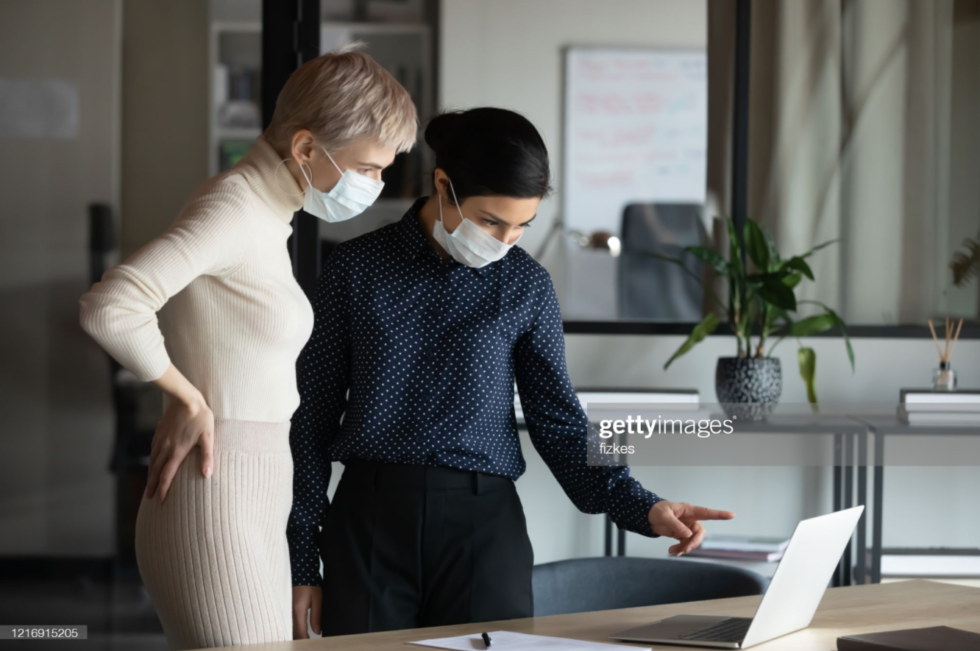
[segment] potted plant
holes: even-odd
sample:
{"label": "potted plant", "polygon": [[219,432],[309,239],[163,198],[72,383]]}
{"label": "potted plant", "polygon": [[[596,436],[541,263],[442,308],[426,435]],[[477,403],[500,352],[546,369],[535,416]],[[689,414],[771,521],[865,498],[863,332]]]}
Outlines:
{"label": "potted plant", "polygon": [[[716,368],[716,395],[730,415],[756,420],[763,419],[771,413],[781,394],[782,378],[779,358],[772,357],[773,350],[786,336],[805,337],[837,327],[841,329],[853,373],[854,353],[846,331],[846,324],[834,310],[819,301],[796,299],[795,289],[804,277],[812,281],[814,277],[806,258],[837,240],[822,243],[804,254],[783,259],[775,247],[771,231],[748,218],[741,232],[748,260],[743,259],[741,242],[731,219],[726,217],[730,254],[727,260],[712,248],[691,245],[684,249],[714,269],[717,274],[727,279],[729,291],[727,304],[679,259],[653,254],[657,258],[678,265],[697,280],[723,309],[737,341],[737,356],[719,358]],[[687,339],[664,365],[665,371],[674,360],[683,355],[716,329],[720,321],[715,312],[709,312],[694,328]],[[805,383],[809,402],[816,408],[815,373],[816,357],[814,349],[802,345],[799,340],[798,358],[800,373]],[[802,303],[820,306],[823,313],[796,320],[792,315]]]}
{"label": "potted plant", "polygon": [[974,239],[966,238],[962,241],[966,251],[957,251],[949,265],[952,272],[952,284],[957,287],[963,287],[974,277],[980,276],[980,234]]}

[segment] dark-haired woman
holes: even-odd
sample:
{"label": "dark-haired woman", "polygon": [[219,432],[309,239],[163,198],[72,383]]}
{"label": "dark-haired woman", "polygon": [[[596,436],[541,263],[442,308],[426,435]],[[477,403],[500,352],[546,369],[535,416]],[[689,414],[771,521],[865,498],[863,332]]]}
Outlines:
{"label": "dark-haired woman", "polygon": [[[316,317],[313,335],[301,358],[299,374],[302,403],[293,420],[291,439],[296,471],[290,530],[294,585],[312,586],[294,602],[294,615],[304,624],[309,611],[314,630],[320,629],[319,585],[322,589],[323,634],[336,635],[532,616],[531,578],[533,554],[514,481],[525,471],[513,408],[515,379],[531,440],[573,503],[585,513],[608,513],[620,527],[648,536],[666,535],[680,540],[670,551],[682,555],[701,543],[704,519],[730,519],[734,514],[667,501],[644,489],[625,467],[587,466],[587,418],[567,376],[560,310],[548,272],[516,244],[535,216],[540,200],[550,191],[547,149],[534,126],[520,115],[503,109],[482,108],[433,118],[424,135],[436,155],[435,195],[419,199],[399,222],[341,245],[326,262],[314,302]],[[332,504],[325,503],[331,460],[343,461],[345,468]]]}

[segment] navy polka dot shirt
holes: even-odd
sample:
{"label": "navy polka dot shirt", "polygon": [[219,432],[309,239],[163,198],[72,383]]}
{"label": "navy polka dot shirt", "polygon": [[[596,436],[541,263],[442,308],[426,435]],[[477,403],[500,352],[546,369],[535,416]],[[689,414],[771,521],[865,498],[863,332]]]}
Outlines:
{"label": "navy polka dot shirt", "polygon": [[417,215],[427,198],[419,199],[400,221],[340,245],[325,262],[314,299],[315,329],[297,365],[301,405],[293,417],[290,440],[294,462],[294,500],[287,531],[294,585],[320,585],[318,532],[325,519],[331,460],[361,459],[415,465],[438,465],[517,478],[525,471],[513,406],[515,379],[531,441],[574,504],[585,513],[609,513],[619,527],[653,537],[647,517],[651,506],[661,499],[641,486],[626,467],[587,465],[587,418],[567,376],[561,313],[549,274],[529,254],[515,245],[503,259],[478,269],[441,259],[427,239]]}

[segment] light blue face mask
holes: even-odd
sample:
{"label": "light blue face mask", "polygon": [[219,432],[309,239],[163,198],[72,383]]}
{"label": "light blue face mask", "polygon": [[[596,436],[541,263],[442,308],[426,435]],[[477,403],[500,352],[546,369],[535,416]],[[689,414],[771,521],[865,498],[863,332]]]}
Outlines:
{"label": "light blue face mask", "polygon": [[319,218],[332,223],[344,221],[359,215],[376,201],[385,184],[350,170],[342,171],[325,149],[323,151],[341,174],[340,181],[328,192],[321,192],[312,186],[312,169],[308,176],[303,164],[300,168],[307,182],[303,210]]}
{"label": "light blue face mask", "polygon": [[470,267],[480,268],[503,258],[523,234],[523,230],[513,244],[507,244],[497,239],[463,216],[453,185],[450,179],[449,187],[461,219],[460,225],[451,233],[446,232],[443,222],[442,201],[439,197],[439,220],[434,223],[433,237],[455,260]]}

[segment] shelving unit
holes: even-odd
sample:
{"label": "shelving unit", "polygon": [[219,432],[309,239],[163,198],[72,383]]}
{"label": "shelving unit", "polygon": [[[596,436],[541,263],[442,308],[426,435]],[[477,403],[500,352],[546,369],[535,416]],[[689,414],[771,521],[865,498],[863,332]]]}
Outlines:
{"label": "shelving unit", "polygon": [[[255,141],[261,132],[259,106],[261,70],[261,37],[260,4],[256,2],[230,3],[226,0],[212,0],[209,52],[209,173],[214,175],[230,167]],[[351,7],[332,0],[322,5],[321,52],[327,52],[354,41],[364,42],[366,51],[393,75],[412,94],[422,124],[435,113],[434,25],[423,22],[423,0],[412,0],[405,5],[396,7],[390,3],[372,2],[368,21],[344,20],[354,16]],[[430,191],[425,174],[435,163],[423,142],[420,131],[418,146],[407,154],[401,154],[383,176],[386,185],[381,197],[362,217],[344,224],[321,224],[321,238],[340,242],[399,219],[415,198]],[[231,124],[226,120],[229,98],[242,102],[236,115],[254,118]],[[254,107],[247,107],[248,96],[256,103]],[[394,6],[401,13],[391,13]]]}
{"label": "shelving unit", "polygon": [[[252,72],[256,85],[259,79],[261,55],[261,23],[257,21],[212,21],[210,27],[209,54],[209,174],[214,175],[231,165],[222,160],[222,148],[235,143],[243,150],[254,143],[261,131],[259,123],[249,126],[227,126],[222,123],[220,113],[228,101],[230,89],[227,76],[230,71],[240,69]],[[258,98],[258,86],[249,94]],[[255,114],[259,116],[257,103],[254,108]]]}
{"label": "shelving unit", "polygon": [[[261,47],[261,23],[257,21],[232,21],[212,20],[210,28],[209,66],[209,172],[215,174],[224,170],[234,159],[222,154],[223,149],[237,147],[246,148],[253,143],[260,133],[260,117],[257,101],[251,112],[254,119],[234,123],[227,120],[229,100],[235,100],[239,108],[249,108],[246,104],[259,98]],[[321,51],[330,51],[353,41],[360,41],[366,44],[365,50],[370,54],[410,91],[422,119],[432,115],[434,108],[434,75],[432,35],[429,25],[409,23],[333,22],[325,21],[321,28]],[[421,191],[423,169],[429,166],[420,147],[418,152],[410,153],[397,167],[398,173],[412,177],[395,179],[401,199],[418,195]],[[250,111],[246,110],[236,114],[248,116]]]}

